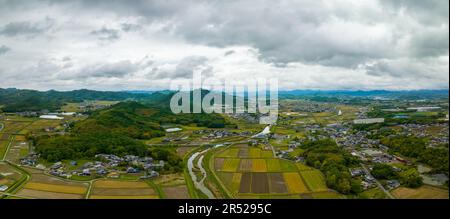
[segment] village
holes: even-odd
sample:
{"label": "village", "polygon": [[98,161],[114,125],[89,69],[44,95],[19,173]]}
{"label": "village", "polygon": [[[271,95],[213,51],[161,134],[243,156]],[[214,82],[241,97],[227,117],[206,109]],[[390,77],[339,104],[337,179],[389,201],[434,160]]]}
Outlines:
{"label": "village", "polygon": [[159,170],[163,169],[165,164],[162,160],[157,161],[150,157],[140,157],[132,155],[126,155],[121,157],[111,154],[97,154],[94,161],[90,161],[80,164],[76,161],[71,161],[65,162],[59,161],[54,163],[47,167],[42,164],[39,164],[39,154],[30,154],[20,160],[21,165],[35,167],[35,168],[45,170],[45,172],[54,176],[70,179],[74,176],[80,176],[96,178],[102,177],[113,178],[118,178],[122,174],[132,174],[139,175],[139,179],[146,179],[159,176]]}

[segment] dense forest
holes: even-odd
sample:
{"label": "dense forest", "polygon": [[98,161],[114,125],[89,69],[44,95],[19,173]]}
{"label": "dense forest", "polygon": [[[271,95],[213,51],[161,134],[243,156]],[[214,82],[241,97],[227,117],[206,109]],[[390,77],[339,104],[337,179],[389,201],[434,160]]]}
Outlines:
{"label": "dense forest", "polygon": [[306,164],[321,170],[324,174],[326,179],[326,183],[328,187],[334,189],[343,194],[349,194],[351,193],[356,194],[362,192],[361,182],[352,178],[348,170],[349,167],[353,167],[358,165],[358,160],[338,147],[334,141],[330,139],[323,139],[325,140],[309,141],[302,144],[301,148],[305,149],[303,155],[306,159]]}

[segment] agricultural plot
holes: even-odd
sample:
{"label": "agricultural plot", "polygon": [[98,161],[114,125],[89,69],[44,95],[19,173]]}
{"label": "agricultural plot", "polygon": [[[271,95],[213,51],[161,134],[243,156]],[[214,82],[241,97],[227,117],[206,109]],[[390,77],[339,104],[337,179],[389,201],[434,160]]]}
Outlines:
{"label": "agricultural plot", "polygon": [[179,185],[181,186],[163,187],[162,189],[165,195],[165,198],[170,199],[187,199],[191,198],[189,196],[188,190],[186,185]]}
{"label": "agricultural plot", "polygon": [[0,140],[0,159],[3,158],[3,157],[6,152],[7,148],[9,144],[9,140]]}
{"label": "agricultural plot", "polygon": [[14,134],[19,132],[26,127],[31,124],[31,121],[4,121],[4,128],[2,132],[5,133]]}
{"label": "agricultural plot", "polygon": [[229,148],[231,149],[227,149],[220,153],[217,157],[232,158],[237,157],[239,152],[239,149],[237,148]]}
{"label": "agricultural plot", "polygon": [[252,159],[252,172],[267,172],[267,168],[266,161],[265,159]]}
{"label": "agricultural plot", "polygon": [[24,136],[15,136],[15,138],[13,142],[11,144],[9,150],[6,155],[6,160],[7,160],[13,163],[19,163],[21,158],[26,156],[29,154],[30,150],[29,143],[25,141],[23,140],[25,140]]}
{"label": "agricultural plot", "polygon": [[19,132],[20,134],[35,133],[44,133],[48,131],[49,130],[53,130],[58,128],[61,127],[61,121],[57,120],[48,120],[41,119],[37,120],[27,126],[22,130]]}
{"label": "agricultural plot", "polygon": [[42,173],[33,173],[30,180],[17,194],[17,195],[29,198],[48,199],[84,199],[87,192],[88,188],[88,183],[82,183],[64,180],[46,175]]}
{"label": "agricultural plot", "polygon": [[162,175],[152,181],[154,185],[158,188],[160,188],[164,194],[164,198],[171,199],[186,199],[190,198],[189,192],[183,174],[169,174],[167,175]]}
{"label": "agricultural plot", "polygon": [[240,165],[241,160],[240,159],[232,158],[226,158],[223,163],[223,165],[221,169],[221,171],[230,172],[236,172],[236,171]]}
{"label": "agricultural plot", "polygon": [[266,160],[267,166],[267,171],[270,172],[280,172],[282,171],[280,163],[280,160],[278,159],[268,159]]}
{"label": "agricultural plot", "polygon": [[21,173],[7,164],[5,163],[0,163],[0,186],[3,185],[5,185],[9,187],[13,186],[15,183],[21,179],[22,175]]}
{"label": "agricultural plot", "polygon": [[[329,192],[321,172],[305,165],[282,159],[274,158],[272,152],[265,148],[240,145],[241,146],[232,146],[216,154],[213,164],[218,178],[222,183],[235,197],[244,198],[316,198],[310,194]],[[326,195],[316,195],[317,199]],[[234,158],[228,157],[234,154]]]}
{"label": "agricultural plot", "polygon": [[306,171],[301,171],[300,173],[306,184],[310,190],[314,192],[318,192],[327,191],[327,186],[326,188],[325,180],[321,172],[317,170],[308,170]]}
{"label": "agricultural plot", "polygon": [[415,189],[410,188],[400,187],[392,191],[392,195],[397,198],[402,199],[449,199],[449,191],[441,188],[425,185],[419,188]]}
{"label": "agricultural plot", "polygon": [[285,172],[284,174],[283,172],[283,177],[287,185],[288,191],[291,193],[305,193],[309,191],[298,173],[294,172]]}
{"label": "agricultural plot", "polygon": [[98,180],[93,183],[91,191],[89,198],[92,199],[156,199],[160,197],[154,190],[151,186],[144,182],[138,181],[130,181],[108,180]]}
{"label": "agricultural plot", "polygon": [[261,150],[258,148],[249,148],[249,151],[248,158],[260,158],[261,156]]}

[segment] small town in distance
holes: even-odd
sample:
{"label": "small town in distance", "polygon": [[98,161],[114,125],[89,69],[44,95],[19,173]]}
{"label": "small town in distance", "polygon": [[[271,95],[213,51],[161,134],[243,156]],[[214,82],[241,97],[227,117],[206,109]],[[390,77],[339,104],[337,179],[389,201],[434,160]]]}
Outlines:
{"label": "small town in distance", "polygon": [[[12,102],[1,103],[0,126],[0,196],[5,199],[61,199],[127,199],[252,198],[345,199],[351,198],[372,199],[448,199],[448,91],[435,91],[428,100],[421,99],[419,95],[410,95],[403,99],[405,94],[392,92],[374,96],[368,92],[363,95],[327,93],[319,95],[295,95],[280,92],[278,121],[271,125],[259,124],[260,115],[251,113],[235,114],[172,114],[167,108],[167,104],[174,92],[149,92],[144,94],[124,93],[121,98],[112,98],[108,92],[89,91],[104,99],[94,99],[87,95],[83,101],[75,102],[69,98],[62,103],[54,104],[50,103],[38,108],[16,99]],[[6,100],[11,93],[0,89],[0,96]],[[36,91],[34,95],[44,96],[49,94]],[[76,90],[72,95],[79,95]]]}

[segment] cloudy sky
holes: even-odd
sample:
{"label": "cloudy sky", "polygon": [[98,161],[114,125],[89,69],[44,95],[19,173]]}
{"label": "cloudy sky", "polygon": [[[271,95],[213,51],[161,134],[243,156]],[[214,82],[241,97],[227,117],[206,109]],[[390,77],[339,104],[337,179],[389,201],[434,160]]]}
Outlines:
{"label": "cloudy sky", "polygon": [[266,1],[262,0],[192,1],[187,0],[105,1],[0,0],[0,88],[12,87],[45,90],[49,89],[68,90],[84,88],[102,90],[151,90],[168,88],[171,81],[191,78],[193,69],[203,69],[204,75],[241,80],[251,77],[278,78],[280,89],[449,89],[449,1],[445,0],[328,0]]}

